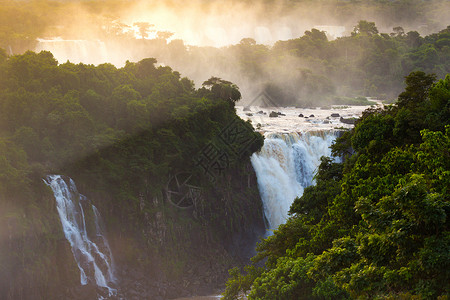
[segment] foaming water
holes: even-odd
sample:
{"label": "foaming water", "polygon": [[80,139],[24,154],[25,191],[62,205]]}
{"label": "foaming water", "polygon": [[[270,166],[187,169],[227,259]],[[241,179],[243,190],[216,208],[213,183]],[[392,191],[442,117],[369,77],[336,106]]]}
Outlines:
{"label": "foaming water", "polygon": [[[82,285],[93,284],[108,290],[109,296],[116,295],[117,291],[109,286],[115,282],[112,253],[104,233],[101,217],[97,209],[94,205],[90,205],[86,197],[78,193],[76,186],[72,179],[64,180],[62,176],[58,175],[49,175],[46,182],[50,186],[54,194],[56,201],[57,209],[66,239],[70,242],[71,249],[80,271],[80,280]],[[92,214],[95,227],[91,228],[86,226],[86,214]]]}
{"label": "foaming water", "polygon": [[321,156],[331,156],[331,150],[329,148],[338,135],[338,131],[330,130],[324,131],[302,133],[266,133],[264,145],[259,153],[254,153],[251,158],[251,161],[257,176],[258,186],[264,207],[264,211],[268,224],[268,229],[275,229],[287,219],[289,209],[295,198],[301,196],[305,188],[314,184],[314,175],[320,163]]}
{"label": "foaming water", "polygon": [[53,39],[37,39],[38,43],[35,50],[36,52],[45,51],[50,51],[59,63],[64,63],[68,60],[73,63],[98,64],[112,62],[108,54],[107,48],[104,42],[97,40],[90,41],[88,40],[66,40],[59,38],[55,38]]}

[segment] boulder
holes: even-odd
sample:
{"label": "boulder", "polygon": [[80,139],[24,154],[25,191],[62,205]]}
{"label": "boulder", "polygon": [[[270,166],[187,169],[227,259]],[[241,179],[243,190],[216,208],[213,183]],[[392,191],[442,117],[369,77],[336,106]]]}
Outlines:
{"label": "boulder", "polygon": [[273,118],[274,117],[278,117],[279,116],[278,113],[277,113],[273,111],[269,114],[270,115],[268,116]]}
{"label": "boulder", "polygon": [[304,117],[304,115],[303,114],[299,114],[298,117]]}
{"label": "boulder", "polygon": [[338,113],[333,113],[332,112],[331,117],[340,117],[340,114]]}

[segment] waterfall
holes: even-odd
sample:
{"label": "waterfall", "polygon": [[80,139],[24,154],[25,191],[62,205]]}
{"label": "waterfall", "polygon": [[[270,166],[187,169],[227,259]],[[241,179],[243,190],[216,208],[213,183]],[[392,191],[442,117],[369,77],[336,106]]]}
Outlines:
{"label": "waterfall", "polygon": [[[73,180],[68,178],[68,182],[59,175],[50,175],[45,182],[53,191],[56,201],[57,209],[66,239],[70,242],[71,249],[80,271],[81,280],[81,284],[85,285],[89,283],[108,289],[109,295],[111,296],[116,294],[116,290],[110,287],[110,284],[115,282],[112,253],[104,233],[102,220],[97,208],[89,203],[86,197],[78,193],[76,186]],[[95,226],[86,226],[87,221],[95,222]]]}
{"label": "waterfall", "polygon": [[262,200],[265,216],[268,222],[269,229],[275,229],[287,219],[289,209],[295,198],[301,196],[305,188],[314,184],[314,175],[320,163],[321,156],[331,156],[330,146],[337,137],[338,132],[334,131],[319,131],[317,132],[309,132],[301,134],[297,133],[266,133],[264,145],[259,153],[254,153],[251,158],[252,164],[257,176],[258,186]]}
{"label": "waterfall", "polygon": [[110,62],[110,60],[106,46],[104,42],[97,40],[92,41],[84,40],[65,40],[58,38],[53,39],[37,39],[38,43],[35,50],[37,52],[44,51],[50,51],[59,63],[64,63],[68,60],[73,63],[98,64]]}

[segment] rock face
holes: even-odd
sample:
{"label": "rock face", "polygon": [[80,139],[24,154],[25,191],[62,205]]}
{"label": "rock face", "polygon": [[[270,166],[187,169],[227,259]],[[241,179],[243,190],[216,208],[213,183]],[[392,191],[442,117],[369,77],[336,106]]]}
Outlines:
{"label": "rock face", "polygon": [[[206,182],[199,185],[204,186],[193,208],[188,210],[182,210],[168,204],[162,193],[156,198],[140,194],[141,204],[136,212],[135,225],[131,226],[125,218],[117,224],[110,224],[110,243],[117,267],[117,281],[118,297],[125,299],[170,299],[189,296],[214,294],[224,287],[230,268],[244,265],[254,253],[254,248],[258,239],[265,231],[262,206],[257,185],[256,175],[250,163],[242,168],[227,170],[226,174],[213,184]],[[106,211],[107,203],[114,200],[103,197]],[[115,212],[110,216],[104,218],[111,220],[119,212]],[[88,198],[102,197],[93,193]]]}
{"label": "rock face", "polygon": [[0,214],[7,214],[8,218],[0,218],[0,299],[70,299],[71,287],[80,286],[80,272],[75,261],[69,244],[64,236],[56,208],[55,200],[51,192],[45,189],[45,184],[40,180],[36,184],[42,184],[41,189],[37,191],[40,206],[34,206],[30,209],[17,211],[17,207],[7,205],[3,198],[0,202]]}
{"label": "rock face", "polygon": [[[71,174],[79,191],[95,203],[105,223],[106,233],[115,262],[115,275],[117,282],[112,287],[117,289],[117,296],[109,296],[108,291],[91,284],[81,285],[80,274],[68,241],[64,238],[53,195],[39,179],[37,185],[42,184],[42,208],[33,206],[32,215],[20,214],[11,215],[7,223],[0,223],[0,233],[2,238],[1,257],[6,253],[17,252],[30,249],[26,262],[14,261],[2,261],[0,273],[0,299],[99,299],[170,299],[195,295],[207,295],[214,294],[224,287],[230,268],[244,265],[252,255],[257,241],[265,232],[262,207],[257,185],[256,175],[249,161],[235,169],[227,169],[214,184],[207,179],[199,183],[203,188],[192,210],[183,210],[170,205],[161,192],[151,193],[151,188],[155,189],[151,182],[141,179],[146,185],[143,191],[130,196],[130,200],[120,202],[109,191],[95,189],[91,180],[81,174]],[[34,223],[29,220],[36,220],[46,225]],[[2,212],[7,209],[0,204]]]}

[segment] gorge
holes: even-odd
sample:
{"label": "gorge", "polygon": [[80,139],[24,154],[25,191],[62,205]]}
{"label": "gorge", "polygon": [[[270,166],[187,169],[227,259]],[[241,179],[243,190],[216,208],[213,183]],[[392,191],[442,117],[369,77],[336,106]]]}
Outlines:
{"label": "gorge", "polygon": [[0,0],[0,300],[57,299],[135,300],[212,299],[236,300],[311,299],[446,299],[450,293],[450,236],[449,232],[450,188],[450,28],[447,24],[448,0],[415,1],[242,1],[163,1]]}
{"label": "gorge", "polygon": [[[261,199],[253,199],[261,201],[268,234],[286,221],[289,209],[295,198],[301,196],[305,188],[314,184],[314,177],[322,156],[331,156],[330,146],[344,129],[330,129],[325,117],[333,115],[357,116],[365,107],[348,107],[325,110],[311,109],[316,112],[317,118],[311,118],[308,123],[297,117],[296,121],[289,121],[292,132],[269,119],[265,120],[257,119],[265,124],[260,127],[261,132],[266,130],[264,144],[259,152],[251,154],[251,163],[256,178],[247,182],[256,181]],[[47,176],[46,183],[52,188],[56,201],[57,210],[60,217],[64,233],[72,248],[72,252],[79,269],[82,285],[90,284],[96,287],[97,297],[107,298],[136,296],[141,297],[159,297],[146,289],[155,289],[155,285],[140,289],[135,285],[130,285],[128,280],[122,277],[126,273],[118,272],[120,278],[116,280],[111,249],[102,228],[98,209],[78,192],[74,180],[57,175]],[[246,234],[234,233],[231,239],[225,247],[232,255],[246,259],[255,254],[254,249],[256,240],[265,234],[261,231],[250,231]],[[296,117],[301,109],[271,108],[252,107],[253,111],[278,109]],[[195,274],[199,277],[212,276],[209,270],[203,269],[204,274]],[[243,107],[238,106],[237,111],[243,118],[248,117],[243,111]],[[189,292],[195,295],[203,288],[198,286]],[[159,233],[152,238],[165,239]],[[316,124],[314,130],[308,127],[311,123]],[[214,292],[210,288],[206,288],[205,293]],[[234,194],[240,194],[239,189],[234,189]],[[200,283],[204,288],[210,285],[206,283]],[[218,282],[216,288],[220,287],[220,280]],[[156,220],[147,219],[152,223]],[[157,242],[149,240],[150,244]],[[168,222],[161,219],[159,222]],[[197,208],[192,208],[198,213]]]}

